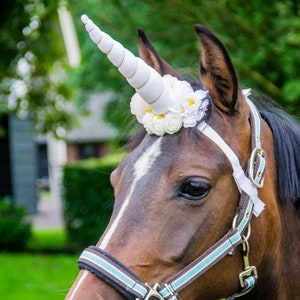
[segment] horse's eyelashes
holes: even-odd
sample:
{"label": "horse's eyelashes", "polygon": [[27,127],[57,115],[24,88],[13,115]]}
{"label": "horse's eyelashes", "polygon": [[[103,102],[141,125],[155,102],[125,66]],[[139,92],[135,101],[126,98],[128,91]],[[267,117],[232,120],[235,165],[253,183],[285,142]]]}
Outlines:
{"label": "horse's eyelashes", "polygon": [[211,185],[203,181],[199,178],[192,177],[187,179],[180,185],[180,186],[178,190],[178,196],[186,199],[195,201],[200,200],[206,197],[211,189]]}

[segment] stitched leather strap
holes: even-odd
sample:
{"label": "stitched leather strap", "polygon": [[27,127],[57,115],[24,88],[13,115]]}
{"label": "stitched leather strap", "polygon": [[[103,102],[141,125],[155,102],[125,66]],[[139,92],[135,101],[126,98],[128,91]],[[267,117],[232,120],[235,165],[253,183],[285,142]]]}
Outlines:
{"label": "stitched leather strap", "polygon": [[125,266],[120,262],[109,254],[103,250],[95,246],[91,246],[84,250],[80,257],[78,261],[78,267],[81,269],[85,269],[89,271],[107,283],[112,286],[127,299],[134,300],[137,298],[142,300],[148,292],[147,286],[143,283],[141,279],[133,273]]}

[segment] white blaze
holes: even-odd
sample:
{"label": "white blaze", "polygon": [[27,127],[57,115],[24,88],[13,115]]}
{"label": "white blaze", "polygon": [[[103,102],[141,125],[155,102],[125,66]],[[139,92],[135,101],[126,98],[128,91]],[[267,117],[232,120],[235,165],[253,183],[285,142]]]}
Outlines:
{"label": "white blaze", "polygon": [[104,250],[106,247],[110,239],[121,219],[123,215],[125,210],[128,206],[130,202],[131,197],[136,187],[137,182],[148,172],[158,157],[161,153],[160,149],[161,145],[162,137],[160,137],[152,144],[134,164],[134,177],[129,193],[125,199],[118,214],[107,232],[103,238],[99,247]]}
{"label": "white blaze", "polygon": [[68,299],[71,300],[73,299],[81,284],[85,279],[89,273],[89,271],[85,270],[84,269],[83,273],[77,282],[77,283],[73,290],[71,295],[70,295]]}
{"label": "white blaze", "polygon": [[[133,193],[136,187],[137,182],[144,176],[146,175],[151,168],[158,157],[161,153],[161,142],[163,137],[159,137],[142,155],[134,164],[134,177],[129,193],[125,199],[118,214],[107,232],[103,238],[99,247],[104,250],[106,247],[110,239],[117,227],[124,213],[130,202]],[[84,271],[73,290],[71,296],[67,299],[71,300],[73,299],[80,286],[85,280],[89,273],[88,271]]]}

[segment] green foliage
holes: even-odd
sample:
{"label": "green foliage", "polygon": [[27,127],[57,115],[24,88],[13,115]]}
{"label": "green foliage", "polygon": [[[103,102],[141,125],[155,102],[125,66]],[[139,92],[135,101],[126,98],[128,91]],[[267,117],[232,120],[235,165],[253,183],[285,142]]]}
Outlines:
{"label": "green foliage", "polygon": [[62,253],[66,251],[67,250],[67,246],[66,231],[63,229],[33,229],[32,231],[32,235],[27,245],[26,250],[30,252],[45,253],[58,253],[58,252]]}
{"label": "green foliage", "polygon": [[199,44],[198,39],[193,29],[193,24],[200,23],[211,29],[220,38],[227,48],[235,66],[242,86],[253,88],[268,95],[291,112],[298,113],[300,100],[300,78],[298,63],[300,59],[300,42],[299,1],[286,0],[273,2],[258,0],[246,2],[242,0],[225,1],[221,0],[213,1],[175,0],[165,1],[155,0],[151,1],[121,0],[89,0],[84,2],[76,0],[69,0],[70,7],[72,11],[79,36],[83,59],[81,67],[74,73],[70,75],[69,80],[78,87],[81,95],[86,95],[91,92],[112,91],[116,94],[116,101],[107,107],[106,119],[120,129],[132,119],[129,108],[129,101],[134,92],[117,70],[90,40],[80,20],[80,16],[84,13],[88,14],[99,27],[137,55],[137,28],[143,28],[159,53],[168,62],[183,76],[189,74],[198,77],[199,71]]}
{"label": "green foliage", "polygon": [[27,15],[24,16],[24,9],[22,1],[2,0],[0,3],[0,42],[1,56],[5,59],[0,59],[0,78],[7,75],[7,71],[12,60],[14,60],[18,53],[18,49],[15,42],[23,39],[22,29],[28,24],[29,20]]}
{"label": "green foliage", "polygon": [[63,184],[64,192],[64,211],[68,242],[68,246],[72,249],[79,250],[96,243],[106,227],[109,221],[113,206],[113,190],[110,183],[110,175],[119,163],[123,155],[116,155],[98,159],[91,159],[67,164],[64,168]]}
{"label": "green foliage", "polygon": [[70,97],[71,93],[64,83],[65,72],[68,68],[63,42],[58,21],[57,10],[61,1],[57,0],[53,1],[45,0],[28,1],[22,0],[4,0],[0,6],[3,17],[0,22],[0,41],[1,51],[0,66],[2,66],[0,73],[0,113],[14,112],[20,117],[24,117],[28,116],[32,119],[35,131],[39,133],[45,133],[51,131],[58,136],[61,128],[68,128],[74,123],[74,118],[70,112],[66,110],[66,101]]}
{"label": "green foliage", "polygon": [[31,235],[31,226],[30,222],[26,220],[26,214],[25,210],[21,207],[15,206],[11,202],[0,199],[0,251],[20,251],[24,250]]}
{"label": "green foliage", "polygon": [[[226,46],[232,58],[242,85],[253,88],[270,96],[290,112],[295,113],[299,112],[300,92],[299,78],[300,43],[299,1],[294,0],[272,1],[256,0],[252,1],[236,0],[229,1],[219,0],[212,1],[200,0],[139,1],[135,0],[88,0],[84,1],[74,0],[37,0],[33,1],[21,0],[2,0],[0,6],[0,100],[0,112],[11,110],[20,116],[29,114],[33,120],[34,128],[37,132],[53,132],[59,135],[63,128],[68,129],[74,124],[75,115],[66,109],[66,101],[71,98],[83,111],[91,93],[112,92],[115,96],[115,102],[109,104],[105,113],[105,119],[121,131],[132,119],[129,108],[129,101],[134,92],[128,85],[126,81],[90,40],[80,20],[82,14],[87,13],[103,30],[122,43],[137,55],[137,28],[143,28],[162,57],[167,61],[182,75],[198,76],[199,70],[198,60],[199,54],[199,44],[192,24],[201,23],[215,32]],[[69,67],[66,58],[66,53],[58,22],[57,10],[62,4],[66,4],[73,15],[79,40],[82,57],[81,65],[76,70]]]}

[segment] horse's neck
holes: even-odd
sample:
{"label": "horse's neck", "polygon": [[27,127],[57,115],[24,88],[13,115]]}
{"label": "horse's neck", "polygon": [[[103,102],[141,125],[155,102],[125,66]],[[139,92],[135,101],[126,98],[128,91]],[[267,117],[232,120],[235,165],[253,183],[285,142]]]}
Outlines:
{"label": "horse's neck", "polygon": [[280,204],[281,208],[282,239],[278,245],[278,247],[268,258],[260,269],[258,282],[256,288],[248,295],[242,298],[252,300],[256,299],[273,300],[294,300],[299,299],[300,291],[299,279],[300,269],[300,206],[296,210],[293,203]]}
{"label": "horse's neck", "polygon": [[293,203],[288,203],[282,206],[283,235],[282,247],[282,268],[281,279],[287,287],[288,292],[290,292],[287,299],[299,299],[300,291],[299,279],[300,269],[300,207],[296,209]]}

